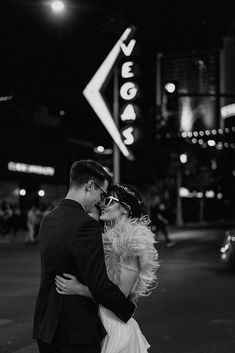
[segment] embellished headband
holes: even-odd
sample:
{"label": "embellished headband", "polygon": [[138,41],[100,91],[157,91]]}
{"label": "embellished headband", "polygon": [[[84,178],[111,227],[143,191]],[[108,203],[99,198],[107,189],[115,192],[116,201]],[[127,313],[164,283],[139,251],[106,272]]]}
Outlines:
{"label": "embellished headband", "polygon": [[141,202],[134,192],[129,189],[125,186],[119,185],[121,184],[116,184],[117,187],[124,190],[126,192],[131,195],[135,197],[138,203],[141,205]]}

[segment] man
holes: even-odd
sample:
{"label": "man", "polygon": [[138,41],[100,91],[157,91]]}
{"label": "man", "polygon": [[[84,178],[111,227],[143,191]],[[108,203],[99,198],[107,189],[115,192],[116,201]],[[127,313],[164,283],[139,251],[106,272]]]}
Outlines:
{"label": "man", "polygon": [[[92,212],[96,204],[105,198],[110,179],[109,175],[100,164],[91,160],[81,160],[72,165],[70,173],[70,185],[68,193],[65,199],[60,200],[58,206],[46,215],[43,219],[40,227],[39,238],[41,261],[41,282],[36,305],[34,319],[34,328],[33,337],[37,340],[40,353],[100,353],[100,343],[106,333],[98,315],[98,303],[114,312],[122,321],[127,322],[133,314],[135,307],[116,286],[109,280],[106,271],[102,241],[101,230],[98,222],[87,214]],[[80,296],[62,296],[57,293],[54,281],[56,274],[70,273],[76,276],[80,282],[88,286],[95,300]]]}

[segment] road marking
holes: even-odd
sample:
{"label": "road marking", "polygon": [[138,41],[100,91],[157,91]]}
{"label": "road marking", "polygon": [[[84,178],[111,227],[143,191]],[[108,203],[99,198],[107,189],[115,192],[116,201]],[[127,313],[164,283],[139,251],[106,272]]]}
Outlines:
{"label": "road marking", "polygon": [[18,350],[13,352],[14,353],[38,353],[38,347],[36,343],[36,342],[28,346],[22,347],[22,348]]}
{"label": "road marking", "polygon": [[2,326],[10,323],[14,321],[15,320],[5,319],[0,319],[0,326]]}

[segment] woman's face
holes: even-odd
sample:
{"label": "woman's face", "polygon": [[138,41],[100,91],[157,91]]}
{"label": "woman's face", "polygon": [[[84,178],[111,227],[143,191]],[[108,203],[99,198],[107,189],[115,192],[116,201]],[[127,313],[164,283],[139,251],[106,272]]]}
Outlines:
{"label": "woman's face", "polygon": [[118,201],[118,199],[116,195],[114,195],[107,198],[107,206],[104,207],[101,214],[100,219],[100,220],[105,221],[115,221],[119,219],[125,214],[127,213],[125,209]]}

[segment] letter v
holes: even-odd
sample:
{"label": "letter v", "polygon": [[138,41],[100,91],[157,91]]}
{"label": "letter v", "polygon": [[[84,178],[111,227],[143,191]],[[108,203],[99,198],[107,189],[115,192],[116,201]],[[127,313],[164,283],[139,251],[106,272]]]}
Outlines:
{"label": "letter v", "polygon": [[120,45],[123,52],[125,56],[130,56],[133,50],[136,43],[136,40],[135,39],[131,39],[129,43],[128,44],[127,46],[125,43],[121,43],[121,45]]}

